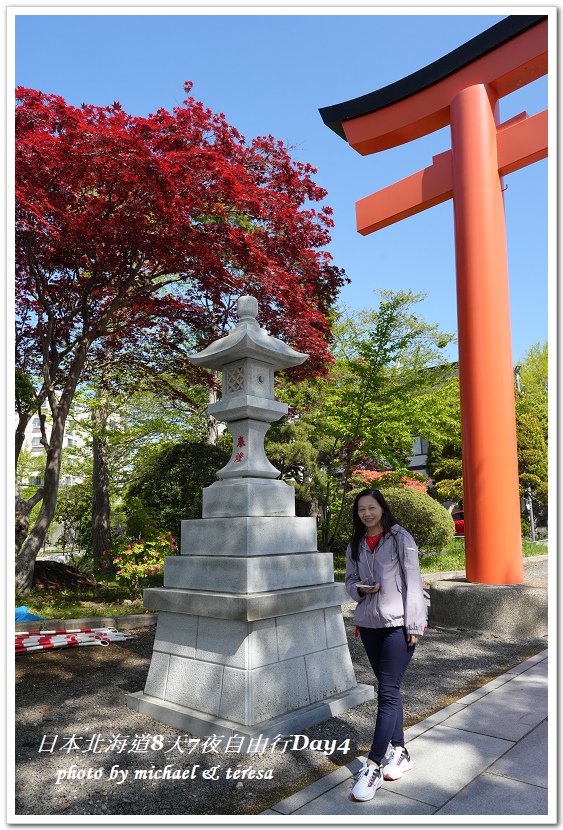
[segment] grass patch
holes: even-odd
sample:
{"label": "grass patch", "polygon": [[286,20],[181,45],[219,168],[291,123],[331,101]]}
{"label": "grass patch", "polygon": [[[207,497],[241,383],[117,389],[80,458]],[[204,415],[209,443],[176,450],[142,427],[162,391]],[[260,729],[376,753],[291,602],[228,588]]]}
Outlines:
{"label": "grass patch", "polygon": [[142,596],[134,597],[129,589],[111,582],[107,582],[91,588],[83,586],[74,589],[42,590],[35,589],[24,595],[16,592],[16,607],[23,605],[27,606],[29,611],[48,619],[68,619],[90,617],[115,617],[127,614],[137,614],[145,612]]}
{"label": "grass patch", "polygon": [[[421,573],[426,574],[430,573],[465,570],[465,543],[463,537],[455,537],[453,541],[442,551],[438,553],[422,554],[420,558]],[[528,540],[522,539],[523,557],[530,557],[549,553],[547,543],[533,543]],[[334,555],[335,581],[343,582],[345,578],[345,555]]]}

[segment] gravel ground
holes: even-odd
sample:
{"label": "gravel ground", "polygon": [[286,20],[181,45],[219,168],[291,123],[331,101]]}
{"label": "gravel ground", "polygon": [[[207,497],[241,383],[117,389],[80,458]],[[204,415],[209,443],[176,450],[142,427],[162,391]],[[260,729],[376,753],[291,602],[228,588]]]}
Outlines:
{"label": "gravel ground", "polygon": [[[132,630],[133,639],[103,648],[79,648],[29,654],[16,659],[16,815],[127,815],[132,816],[256,814],[369,749],[373,730],[375,703],[369,702],[302,732],[311,739],[350,740],[350,751],[326,755],[319,751],[266,751],[256,754],[225,752],[224,743],[216,753],[206,752],[183,739],[183,752],[174,744],[180,732],[126,708],[127,693],[143,689],[150,661],[155,628]],[[402,684],[406,725],[412,725],[547,646],[547,638],[523,642],[487,634],[431,628],[420,642]],[[342,606],[357,682],[373,684],[374,679],[359,639],[354,637],[353,604]],[[194,779],[134,780],[135,769],[161,770],[168,764],[172,771],[189,769]],[[271,779],[226,779],[227,769],[250,768],[264,772],[271,769]],[[527,578],[543,578],[542,570],[539,566],[526,569]],[[201,778],[202,771],[216,766],[218,780]],[[122,772],[112,781],[109,774],[114,765],[129,775],[121,784]],[[153,749],[146,745],[146,736],[161,736]],[[73,766],[82,774],[101,777],[71,778]],[[58,736],[52,752],[48,751],[54,736]],[[44,735],[48,737],[38,752]]]}

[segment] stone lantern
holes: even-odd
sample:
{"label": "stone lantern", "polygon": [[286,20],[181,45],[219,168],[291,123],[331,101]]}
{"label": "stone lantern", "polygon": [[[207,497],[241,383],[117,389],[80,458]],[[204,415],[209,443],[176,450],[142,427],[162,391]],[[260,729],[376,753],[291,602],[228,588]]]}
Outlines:
{"label": "stone lantern", "polygon": [[226,422],[233,439],[233,451],[229,463],[216,474],[220,481],[205,489],[203,495],[203,517],[239,515],[243,516],[294,515],[294,489],[279,480],[280,472],[267,460],[264,449],[264,438],[270,424],[287,413],[288,406],[274,399],[274,371],[302,364],[309,355],[294,351],[283,342],[267,334],[257,323],[258,303],[254,297],[246,296],[238,300],[239,323],[233,331],[190,359],[195,365],[222,371],[222,399],[208,407],[209,414]]}
{"label": "stone lantern", "polygon": [[222,372],[222,400],[209,406],[209,413],[226,422],[233,439],[232,458],[217,474],[219,480],[203,490],[202,519],[182,521],[180,556],[165,558],[164,587],[144,590],[145,607],[159,612],[152,659],[144,691],[128,695],[128,706],[194,735],[263,735],[288,734],[315,724],[373,697],[373,687],[356,684],[340,607],[347,600],[343,584],[334,583],[332,553],[317,551],[315,518],[295,516],[294,488],[279,479],[280,472],[265,458],[264,438],[270,423],[287,413],[287,406],[274,399],[274,371],[303,363],[308,358],[267,333],[257,322],[258,302],[248,295],[238,300],[239,323],[230,333],[190,359],[194,364]]}

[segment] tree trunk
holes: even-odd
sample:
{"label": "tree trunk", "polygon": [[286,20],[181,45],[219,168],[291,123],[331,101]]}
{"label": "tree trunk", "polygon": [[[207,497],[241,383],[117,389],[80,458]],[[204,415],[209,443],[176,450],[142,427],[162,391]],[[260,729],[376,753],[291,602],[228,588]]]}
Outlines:
{"label": "tree trunk", "polygon": [[20,415],[16,429],[15,436],[15,463],[17,468],[18,459],[25,441],[25,431],[33,413],[31,412],[25,412]]}
{"label": "tree trunk", "polygon": [[28,534],[31,509],[43,498],[43,490],[41,487],[30,500],[23,500],[20,494],[16,494],[15,503],[15,551],[16,557]]}
{"label": "tree trunk", "polygon": [[337,536],[343,516],[347,494],[350,489],[348,475],[349,477],[349,469],[345,472],[345,477],[342,488],[342,495],[340,505],[334,526],[328,542],[328,548],[331,549]]}
{"label": "tree trunk", "polygon": [[[208,430],[207,439],[207,443],[216,447],[218,439],[218,422],[212,415],[208,415],[207,426]],[[216,382],[209,390],[209,404],[217,403],[218,397]],[[216,379],[216,373],[214,373],[215,381]]]}
{"label": "tree trunk", "polygon": [[78,381],[84,367],[89,342],[84,341],[77,353],[69,373],[67,384],[59,402],[57,403],[53,389],[49,393],[49,402],[53,420],[51,433],[46,451],[46,460],[42,491],[42,502],[39,514],[32,529],[21,546],[15,561],[15,585],[23,594],[31,590],[36,557],[44,543],[48,529],[55,515],[61,466],[65,425]]}
{"label": "tree trunk", "polygon": [[92,486],[93,493],[92,502],[92,540],[94,564],[96,568],[109,567],[109,557],[104,557],[104,553],[110,551],[112,546],[110,523],[109,463],[109,456],[107,436],[107,411],[103,405],[96,405],[93,411],[93,463]]}
{"label": "tree trunk", "polygon": [[[39,514],[31,531],[23,543],[16,557],[16,572],[15,579],[16,587],[25,594],[32,588],[34,567],[36,558],[44,543],[48,529],[53,519],[55,513],[62,455],[65,422],[68,411],[68,405],[64,408],[59,408],[53,419],[53,424],[47,454],[44,478],[42,503]],[[20,535],[24,528],[20,527]]]}
{"label": "tree trunk", "polygon": [[30,510],[27,507],[27,503],[18,495],[16,495],[15,504],[15,554],[17,555],[28,534]]}

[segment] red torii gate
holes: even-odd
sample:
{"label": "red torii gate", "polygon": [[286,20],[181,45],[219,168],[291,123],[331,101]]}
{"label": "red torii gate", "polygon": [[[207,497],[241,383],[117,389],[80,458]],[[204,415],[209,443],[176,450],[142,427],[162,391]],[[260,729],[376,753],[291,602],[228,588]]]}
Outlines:
{"label": "red torii gate", "polygon": [[[547,110],[529,118],[525,112],[504,123],[499,123],[497,100],[547,73],[548,16],[518,15],[508,17],[426,68],[373,93],[320,110],[323,121],[363,156],[394,147],[450,125],[452,149],[434,157],[431,166],[356,202],[358,232],[366,235],[453,197],[455,230],[465,526],[466,572],[467,581],[494,584],[513,584],[523,582],[520,512],[505,224],[501,177],[547,156]],[[501,535],[497,518],[503,516]]]}

